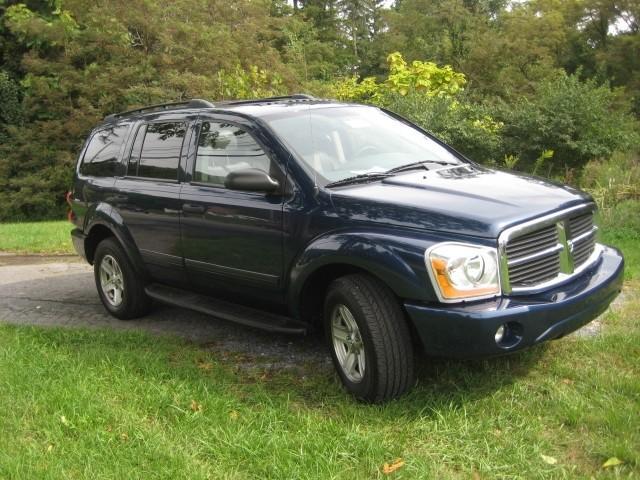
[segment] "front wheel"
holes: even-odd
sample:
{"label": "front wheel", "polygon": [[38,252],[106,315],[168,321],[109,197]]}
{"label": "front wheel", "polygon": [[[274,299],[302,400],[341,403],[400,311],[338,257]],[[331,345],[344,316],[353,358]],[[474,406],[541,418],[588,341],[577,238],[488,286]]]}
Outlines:
{"label": "front wheel", "polygon": [[413,348],[408,327],[398,301],[385,285],[373,278],[365,275],[356,274],[343,277],[334,281],[329,288],[325,303],[325,326],[334,364],[345,388],[358,399],[369,402],[381,402],[397,398],[413,386],[415,381]]}

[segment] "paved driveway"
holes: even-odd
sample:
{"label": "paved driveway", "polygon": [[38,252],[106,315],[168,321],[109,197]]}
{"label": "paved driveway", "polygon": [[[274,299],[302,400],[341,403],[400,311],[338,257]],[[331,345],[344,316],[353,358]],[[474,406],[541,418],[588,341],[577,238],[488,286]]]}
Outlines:
{"label": "paved driveway", "polygon": [[129,321],[121,321],[108,315],[100,302],[95,286],[92,267],[82,262],[76,257],[18,257],[3,255],[0,259],[0,321],[16,324],[45,325],[72,327],[97,327],[119,329],[139,329],[158,334],[175,334],[197,343],[218,350],[249,354],[255,363],[277,366],[294,365],[309,361],[329,365],[330,359],[320,339],[269,333],[231,323],[195,312],[157,304],[151,314],[141,319]]}

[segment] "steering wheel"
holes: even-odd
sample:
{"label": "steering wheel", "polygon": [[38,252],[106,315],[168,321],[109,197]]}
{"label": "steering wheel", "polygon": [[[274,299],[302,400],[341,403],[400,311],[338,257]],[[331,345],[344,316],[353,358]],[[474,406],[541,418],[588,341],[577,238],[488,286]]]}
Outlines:
{"label": "steering wheel", "polygon": [[365,155],[366,154],[375,154],[380,152],[380,150],[377,146],[369,145],[365,145],[358,150],[355,155],[355,158],[360,158],[360,157]]}

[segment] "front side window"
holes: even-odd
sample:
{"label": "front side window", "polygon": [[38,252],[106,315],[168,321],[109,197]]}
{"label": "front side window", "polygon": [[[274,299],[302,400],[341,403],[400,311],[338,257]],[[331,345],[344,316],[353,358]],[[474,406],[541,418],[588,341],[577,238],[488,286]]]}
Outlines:
{"label": "front side window", "polygon": [[[181,122],[172,122],[170,123],[152,123],[147,125],[142,144],[139,160],[132,162],[130,158],[128,175],[148,178],[178,180],[178,169],[183,142],[186,132],[186,124]],[[137,173],[131,170],[137,167]],[[141,135],[142,129],[137,134]]]}
{"label": "front side window", "polygon": [[257,142],[244,130],[236,125],[220,122],[203,122],[199,137],[195,168],[193,177],[194,181],[223,187],[228,174],[235,170],[251,168],[257,168],[273,176],[276,168]]}
{"label": "front side window", "polygon": [[92,137],[86,149],[80,168],[80,174],[88,176],[103,177],[114,176],[118,174],[120,163],[120,150],[125,140],[129,126],[128,124],[119,124],[96,132]]}

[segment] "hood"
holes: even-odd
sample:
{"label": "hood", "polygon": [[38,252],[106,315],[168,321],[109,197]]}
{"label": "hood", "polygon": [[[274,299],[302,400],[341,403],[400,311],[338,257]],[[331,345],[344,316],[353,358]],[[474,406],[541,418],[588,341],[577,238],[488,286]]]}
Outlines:
{"label": "hood", "polygon": [[593,202],[589,195],[571,187],[527,175],[503,172],[469,164],[458,167],[451,167],[428,171],[415,171],[390,177],[378,182],[340,187],[331,190],[332,201],[339,215],[349,215],[352,219],[400,226],[491,238],[496,238],[502,230],[515,224],[576,205]]}

